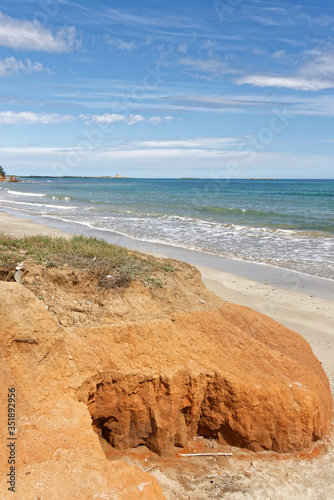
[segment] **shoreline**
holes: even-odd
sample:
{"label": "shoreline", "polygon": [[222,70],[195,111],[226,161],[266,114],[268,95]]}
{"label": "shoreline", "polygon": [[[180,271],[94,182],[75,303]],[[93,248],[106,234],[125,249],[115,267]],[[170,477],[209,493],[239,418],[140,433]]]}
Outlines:
{"label": "shoreline", "polygon": [[[326,371],[330,373],[334,373],[334,332],[332,326],[334,322],[334,291],[326,296],[326,285],[320,294],[310,288],[315,284],[316,289],[319,281],[334,288],[330,281],[319,278],[301,277],[296,273],[279,269],[266,268],[267,266],[247,263],[221,258],[217,256],[170,246],[145,242],[128,238],[118,234],[99,230],[95,230],[76,224],[61,224],[54,220],[41,217],[40,222],[29,218],[24,215],[20,217],[6,213],[0,211],[0,232],[17,237],[32,235],[45,235],[69,238],[76,234],[99,237],[111,243],[123,246],[129,249],[151,254],[157,257],[171,258],[187,262],[198,268],[201,273],[204,284],[224,300],[251,308],[271,317],[280,323],[298,332],[309,342],[315,354],[323,364]],[[236,267],[240,267],[243,275],[235,273]],[[227,272],[226,267],[232,268],[232,272]]]}
{"label": "shoreline", "polygon": [[[308,341],[315,355],[320,361],[329,380],[334,395],[334,331],[332,326],[334,322],[334,302],[319,297],[307,295],[299,290],[289,290],[257,282],[237,275],[201,265],[195,265],[201,273],[204,284],[223,300],[252,308],[272,318],[298,333]],[[245,499],[245,482],[247,478],[247,498],[262,500],[269,498],[286,499],[284,498],[298,499],[305,498],[311,494],[312,498],[327,498],[334,486],[331,474],[334,455],[333,433],[331,431],[322,442],[321,448],[324,452],[317,456],[311,454],[306,461],[301,458],[295,457],[290,460],[269,458],[261,454],[257,457],[247,454],[240,460],[237,455],[226,465],[214,462],[207,462],[192,472],[194,491],[203,491],[203,485],[207,485],[208,477],[213,477],[218,480],[221,475],[233,481],[233,493],[227,493],[227,498]],[[76,232],[66,232],[47,224],[36,223],[24,217],[18,218],[0,212],[0,232],[19,237],[36,234],[72,237]],[[166,468],[164,463],[162,469],[155,469],[156,461],[152,461],[153,465],[148,471],[156,478],[166,494],[172,500],[180,497],[185,490],[183,476],[179,469],[180,461],[176,463],[177,468]],[[107,457],[114,461],[119,459],[146,471],[149,463],[138,460],[138,454],[124,451],[115,457],[115,453]],[[87,231],[85,235],[104,237],[108,233]],[[149,253],[159,257],[167,257],[157,252],[157,245]],[[174,257],[182,260],[177,253]],[[66,229],[72,231],[72,225]],[[247,477],[244,475],[247,468]]]}
{"label": "shoreline", "polygon": [[[41,226],[43,234],[67,235],[69,237],[74,235],[91,236],[105,240],[109,243],[124,247],[128,249],[150,254],[160,257],[176,259],[190,264],[196,267],[200,266],[212,269],[224,273],[230,274],[262,284],[286,290],[294,291],[306,295],[312,295],[334,302],[334,281],[329,279],[305,274],[293,270],[282,268],[269,264],[248,262],[243,260],[233,259],[197,250],[160,243],[137,239],[109,230],[97,229],[78,223],[65,221],[45,216],[34,217],[13,209],[2,209],[2,218],[7,215]],[[36,227],[31,226],[30,231],[40,235]],[[52,231],[48,233],[47,227]]]}
{"label": "shoreline", "polygon": [[24,216],[19,216],[13,215],[9,213],[4,212],[0,212],[0,232],[12,236],[19,238],[21,237],[28,236],[38,235],[53,236],[70,238],[72,236],[70,234],[60,229],[56,228],[52,228],[51,226],[38,223],[29,218],[25,218]]}

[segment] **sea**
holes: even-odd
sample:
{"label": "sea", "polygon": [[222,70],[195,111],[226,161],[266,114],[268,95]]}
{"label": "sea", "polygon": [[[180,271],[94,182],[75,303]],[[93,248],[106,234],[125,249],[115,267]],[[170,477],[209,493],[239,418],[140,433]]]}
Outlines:
{"label": "sea", "polygon": [[138,240],[195,250],[236,260],[274,266],[334,281],[334,180],[206,179],[149,179],[105,178],[24,178],[18,183],[3,183],[0,187],[0,211],[17,211],[35,219],[42,216],[68,223],[74,223],[93,229],[118,233]]}

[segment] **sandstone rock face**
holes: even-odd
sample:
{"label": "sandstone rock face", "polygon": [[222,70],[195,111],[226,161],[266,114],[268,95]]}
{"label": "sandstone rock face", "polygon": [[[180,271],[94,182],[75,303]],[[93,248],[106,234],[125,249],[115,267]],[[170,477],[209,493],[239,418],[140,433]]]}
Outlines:
{"label": "sandstone rock face", "polygon": [[[74,396],[74,391],[81,382],[78,372],[80,363],[76,366],[72,359],[71,348],[54,318],[47,311],[44,304],[20,284],[0,282],[0,374],[1,379],[0,432],[1,439],[0,460],[0,499],[34,500],[39,499],[56,500],[86,500],[94,498],[152,500],[165,498],[158,483],[153,477],[122,461],[112,462],[107,460],[92,426],[91,418],[86,405],[77,401]],[[7,476],[9,472],[8,451],[4,443],[8,443],[7,414],[7,388],[16,388],[16,424],[17,429],[15,474],[16,486],[15,493],[8,491]]]}
{"label": "sandstone rock face", "polygon": [[174,446],[184,446],[191,437],[198,435],[216,438],[220,442],[256,450],[271,450],[286,452],[303,449],[322,437],[330,425],[332,413],[332,398],[327,378],[308,344],[302,337],[264,316],[249,309],[225,303],[220,309],[213,312],[182,313],[169,320],[133,323],[120,326],[98,328],[81,331],[87,337],[92,365],[102,361],[104,375],[97,382],[95,390],[83,387],[80,397],[89,401],[90,411],[97,426],[101,428],[104,437],[115,447],[123,449],[144,444],[160,455],[167,456],[175,452]]}
{"label": "sandstone rock face", "polygon": [[[322,437],[329,427],[332,414],[332,399],[327,378],[310,347],[302,337],[265,316],[246,308],[226,303],[214,297],[210,305],[210,293],[206,295],[205,311],[194,309],[202,293],[198,284],[192,298],[187,294],[189,308],[171,315],[174,299],[170,293],[168,306],[159,315],[158,298],[154,298],[154,320],[150,316],[150,302],[142,303],[136,321],[135,288],[128,292],[132,298],[131,321],[116,322],[115,315],[110,315],[112,322],[82,324],[78,327],[64,328],[53,314],[33,294],[20,284],[0,282],[0,357],[1,389],[0,422],[7,422],[7,387],[15,387],[17,392],[17,499],[89,499],[94,498],[158,500],[164,498],[159,485],[152,476],[122,462],[111,462],[106,459],[98,438],[97,431],[115,447],[121,449],[146,444],[150,449],[163,456],[171,455],[195,435],[210,436],[221,442],[257,450],[269,449],[281,452],[301,450]],[[0,498],[12,498],[8,491],[5,477],[8,472],[7,452],[2,446],[0,460]],[[7,426],[3,423],[0,427],[2,442],[8,439]],[[126,294],[119,301],[127,302]]]}

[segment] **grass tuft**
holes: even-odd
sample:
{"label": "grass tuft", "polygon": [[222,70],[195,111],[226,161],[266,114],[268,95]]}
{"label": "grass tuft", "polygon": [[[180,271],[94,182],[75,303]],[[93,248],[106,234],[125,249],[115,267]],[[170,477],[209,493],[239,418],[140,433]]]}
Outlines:
{"label": "grass tuft", "polygon": [[139,279],[145,280],[152,285],[160,287],[162,282],[151,275],[157,272],[171,272],[175,270],[171,262],[159,260],[153,257],[128,250],[122,247],[110,244],[103,240],[91,237],[75,236],[70,239],[41,236],[35,236],[19,238],[14,238],[0,233],[0,270],[4,271],[13,267],[13,264],[22,261],[42,265],[49,269],[56,267],[69,267],[84,270],[97,276],[99,285],[102,289],[127,287],[132,280]]}

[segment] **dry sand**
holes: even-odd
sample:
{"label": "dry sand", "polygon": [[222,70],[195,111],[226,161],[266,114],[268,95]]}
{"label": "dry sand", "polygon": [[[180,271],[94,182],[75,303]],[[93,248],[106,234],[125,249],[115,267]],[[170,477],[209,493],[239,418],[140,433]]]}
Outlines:
{"label": "dry sand", "polygon": [[[310,499],[315,500],[334,500],[334,443],[333,432],[326,444],[327,451],[312,459],[302,459],[295,457],[276,459],[271,455],[255,458],[251,455],[242,460],[236,457],[228,458],[228,466],[220,461],[196,457],[195,472],[189,475],[187,482],[185,476],[173,477],[173,471],[160,469],[150,471],[159,481],[168,500],[202,500],[212,498],[268,500]],[[267,315],[301,334],[310,344],[315,354],[322,363],[330,381],[334,394],[334,302],[304,294],[299,290],[290,291],[276,288],[212,269],[199,266],[205,285],[225,300],[250,307]],[[49,235],[71,237],[69,234],[57,229],[35,223],[23,218],[16,218],[0,212],[0,232],[18,237],[26,235]]]}
{"label": "dry sand", "polygon": [[285,290],[262,284],[229,274],[198,266],[201,273],[203,281],[207,287],[213,291],[224,300],[249,307],[270,317],[301,334],[310,344],[315,354],[322,363],[325,370],[334,373],[334,302],[301,293],[302,292]]}
{"label": "dry sand", "polygon": [[22,218],[14,217],[6,213],[0,212],[0,232],[4,233],[11,236],[20,238],[24,236],[41,235],[47,236],[45,235],[60,237],[64,237],[69,238],[73,236],[59,229],[54,228],[40,224],[34,223],[30,219],[26,218]]}

